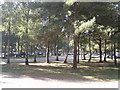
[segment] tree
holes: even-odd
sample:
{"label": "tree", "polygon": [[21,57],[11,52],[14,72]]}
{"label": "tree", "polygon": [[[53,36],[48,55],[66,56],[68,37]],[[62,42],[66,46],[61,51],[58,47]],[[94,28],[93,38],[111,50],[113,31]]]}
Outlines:
{"label": "tree", "polygon": [[107,43],[110,38],[110,35],[111,29],[108,25],[107,27],[105,27],[104,31],[103,29],[104,35],[104,62],[106,62],[106,58],[107,50]]}
{"label": "tree", "polygon": [[1,29],[6,30],[7,30],[8,34],[8,42],[7,40],[8,48],[8,53],[7,62],[9,65],[10,61],[10,37],[12,26],[14,19],[14,4],[11,2],[7,2],[3,4],[2,4],[1,8],[2,6],[2,16],[3,24],[3,28]]}
{"label": "tree", "polygon": [[99,62],[102,62],[102,46],[103,40],[102,42],[103,38],[104,34],[103,35],[103,30],[104,26],[102,25],[96,25],[93,32],[93,38],[94,42],[98,44],[99,46],[99,50],[100,58]]}
{"label": "tree", "polygon": [[25,42],[26,40],[25,45],[25,64],[28,65],[29,65],[28,60],[28,42],[29,44],[28,39],[28,34],[29,26],[28,28],[29,22],[30,18],[29,20],[30,12],[30,8],[29,4],[30,6],[29,2],[22,2],[21,5],[22,3],[21,7],[23,14],[22,13],[23,17],[21,18],[25,19],[25,20],[21,22],[25,23]]}
{"label": "tree", "polygon": [[77,46],[76,48],[77,44],[76,40],[77,42],[77,38],[80,32],[81,33],[82,33],[86,31],[87,30],[91,30],[91,27],[92,29],[95,22],[95,18],[91,19],[89,22],[89,20],[85,22],[81,21],[83,22],[76,21],[74,24],[75,29],[74,36],[74,46],[75,44],[74,49],[74,54],[73,67],[74,69],[77,68],[76,61],[77,51]]}

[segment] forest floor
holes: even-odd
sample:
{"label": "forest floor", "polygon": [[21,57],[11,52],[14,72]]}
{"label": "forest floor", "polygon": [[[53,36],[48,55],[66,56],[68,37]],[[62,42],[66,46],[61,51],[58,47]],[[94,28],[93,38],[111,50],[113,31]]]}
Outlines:
{"label": "forest floor", "polygon": [[120,80],[119,76],[118,74],[120,70],[118,67],[119,66],[114,66],[114,63],[110,62],[104,63],[92,62],[90,63],[83,61],[78,64],[78,69],[75,70],[70,67],[72,67],[72,63],[68,62],[70,63],[64,64],[63,62],[59,61],[52,61],[52,62],[48,64],[44,62],[33,63],[29,63],[29,66],[27,66],[23,63],[16,63],[6,64],[2,64],[2,74],[0,74],[1,78],[2,76],[1,80],[2,88],[118,88],[118,80]]}

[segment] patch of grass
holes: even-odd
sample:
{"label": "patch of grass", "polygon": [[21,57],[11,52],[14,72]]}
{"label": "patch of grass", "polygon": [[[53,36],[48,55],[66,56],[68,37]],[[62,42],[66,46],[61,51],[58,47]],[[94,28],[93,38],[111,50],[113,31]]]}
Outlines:
{"label": "patch of grass", "polygon": [[27,69],[27,68],[20,66],[17,64],[4,65],[6,64],[2,65],[2,72],[18,72],[19,74],[19,70],[21,72],[22,71],[26,71]]}
{"label": "patch of grass", "polygon": [[[24,57],[11,57],[11,59],[22,59],[26,57]],[[37,55],[36,59],[37,58],[42,58],[46,56],[41,55]],[[34,56],[30,55],[32,56],[27,57],[30,58],[34,58]],[[4,58],[2,59],[6,59],[8,58]]]}
{"label": "patch of grass", "polygon": [[101,80],[116,80],[120,79],[118,76],[118,71],[120,71],[120,69],[117,67],[113,65],[115,64],[111,63],[94,63],[82,62],[79,64],[78,65],[78,69],[75,70],[70,67],[72,67],[72,63],[65,64],[59,63],[54,63],[56,62],[45,65],[39,65],[39,62],[38,65],[34,65],[34,62],[33,64],[28,66],[16,64],[4,65],[3,64],[2,71],[5,72],[16,72],[22,74],[21,72],[23,72],[27,74],[28,72],[30,75],[34,73],[40,74],[38,73],[40,72],[50,75],[48,74],[52,75],[50,74],[54,75],[52,76],[59,75],[57,76],[62,75],[64,78],[64,76],[68,77],[71,76],[77,78],[75,77],[79,77],[88,78],[94,80],[96,79]]}

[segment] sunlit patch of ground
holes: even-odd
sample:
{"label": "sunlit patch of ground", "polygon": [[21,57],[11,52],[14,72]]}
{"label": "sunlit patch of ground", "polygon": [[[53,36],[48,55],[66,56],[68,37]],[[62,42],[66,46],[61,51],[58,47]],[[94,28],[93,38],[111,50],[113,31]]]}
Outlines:
{"label": "sunlit patch of ground", "polygon": [[0,65],[7,64],[4,62],[0,62]]}

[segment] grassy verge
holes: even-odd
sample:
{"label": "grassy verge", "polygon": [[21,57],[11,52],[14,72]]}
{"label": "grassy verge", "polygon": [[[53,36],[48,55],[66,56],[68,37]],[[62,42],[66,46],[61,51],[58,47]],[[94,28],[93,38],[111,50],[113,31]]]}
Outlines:
{"label": "grassy verge", "polygon": [[[41,55],[37,55],[37,58],[42,58],[46,56]],[[34,58],[34,56],[29,56],[29,58]]]}
{"label": "grassy verge", "polygon": [[[16,59],[22,59],[26,57],[11,57],[9,58]],[[41,55],[37,55],[37,58],[42,58],[46,56]],[[29,58],[33,58],[35,57],[31,55],[30,57],[29,55]],[[5,58],[3,58],[3,59],[7,59]],[[1,58],[1,59],[2,59],[2,58]]]}

